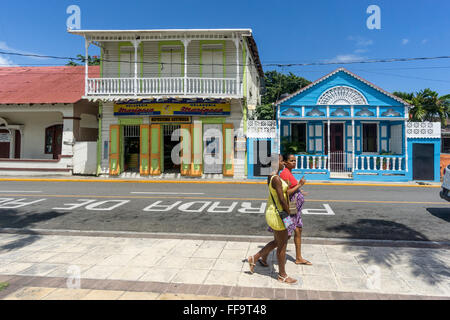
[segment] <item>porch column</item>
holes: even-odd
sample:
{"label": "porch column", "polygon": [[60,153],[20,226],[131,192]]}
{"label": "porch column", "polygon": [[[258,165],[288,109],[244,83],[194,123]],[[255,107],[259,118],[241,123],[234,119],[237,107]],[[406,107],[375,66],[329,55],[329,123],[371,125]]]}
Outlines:
{"label": "porch column", "polygon": [[[134,72],[134,95],[137,96],[138,90],[138,69],[137,65],[138,53],[138,48],[140,44],[140,41],[138,40],[133,40],[134,52]],[[142,64],[142,61],[141,62]]]}
{"label": "porch column", "polygon": [[352,120],[352,173],[354,172],[355,162],[356,164],[355,157],[355,125],[354,127],[355,122],[356,121]]}
{"label": "porch column", "polygon": [[330,144],[330,120],[328,117],[327,133],[328,149],[328,171],[332,170],[331,169],[330,162],[331,162],[331,158],[330,149],[331,151]]}
{"label": "porch column", "polygon": [[240,70],[239,66],[240,62],[239,57],[239,41],[238,37],[235,37],[234,42],[235,42],[236,50],[236,95],[240,95],[239,75]]}
{"label": "porch column", "polygon": [[186,95],[188,90],[187,89],[187,51],[190,40],[186,39],[183,39],[184,51],[184,95]]}
{"label": "porch column", "polygon": [[355,164],[356,164],[355,157],[355,129],[354,112],[354,107],[352,104],[351,109],[352,127],[352,172],[354,172]]}
{"label": "porch column", "polygon": [[88,92],[88,50],[90,43],[85,37],[85,96],[87,96]]}

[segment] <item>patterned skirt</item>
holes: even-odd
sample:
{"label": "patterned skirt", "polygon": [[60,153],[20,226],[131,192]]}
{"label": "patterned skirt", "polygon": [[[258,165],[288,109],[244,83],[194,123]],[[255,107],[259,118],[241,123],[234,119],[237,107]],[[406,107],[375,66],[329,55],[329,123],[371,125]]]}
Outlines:
{"label": "patterned skirt", "polygon": [[[303,194],[299,191],[298,191],[296,192],[290,196],[290,202],[296,203],[295,204],[297,211],[296,215],[291,215],[290,217],[293,223],[291,224],[287,230],[288,231],[288,235],[291,236],[296,228],[298,227],[303,229],[303,225],[301,213],[304,202],[304,198]],[[273,232],[272,228],[268,227],[268,232]]]}

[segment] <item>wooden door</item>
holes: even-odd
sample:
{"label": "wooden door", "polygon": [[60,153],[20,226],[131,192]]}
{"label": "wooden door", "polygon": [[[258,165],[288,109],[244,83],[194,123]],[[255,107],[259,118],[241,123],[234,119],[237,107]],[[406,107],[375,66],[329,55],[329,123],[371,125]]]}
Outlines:
{"label": "wooden door", "polygon": [[149,175],[150,170],[149,167],[150,152],[149,148],[150,136],[150,126],[148,125],[141,125],[140,128],[140,175]]}
{"label": "wooden door", "polygon": [[151,137],[150,139],[151,143],[150,148],[151,151],[150,156],[150,174],[153,175],[160,175],[161,173],[161,125],[159,124],[151,124],[150,133]]}
{"label": "wooden door", "polygon": [[233,124],[223,124],[223,141],[224,155],[223,176],[234,176],[234,128]]}
{"label": "wooden door", "polygon": [[110,143],[109,156],[109,161],[110,165],[109,172],[110,175],[118,175],[120,172],[120,166],[121,168],[120,161],[120,125],[111,125],[110,128],[110,138],[109,145]]}
{"label": "wooden door", "polygon": [[413,161],[413,180],[434,180],[434,144],[424,144],[414,143],[413,146],[412,163]]}
{"label": "wooden door", "polygon": [[53,159],[58,159],[59,155],[61,155],[62,145],[62,141],[63,125],[57,125],[54,130],[53,147]]}

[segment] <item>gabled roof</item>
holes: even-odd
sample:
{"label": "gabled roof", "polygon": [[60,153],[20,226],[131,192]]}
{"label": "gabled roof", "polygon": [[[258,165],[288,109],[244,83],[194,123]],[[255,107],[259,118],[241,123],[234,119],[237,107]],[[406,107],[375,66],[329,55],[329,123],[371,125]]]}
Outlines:
{"label": "gabled roof", "polygon": [[[74,103],[81,100],[85,92],[85,66],[59,66],[57,67],[0,67],[0,104],[21,104],[66,103]],[[89,66],[89,75],[93,77],[99,77],[100,71],[99,66]]]}
{"label": "gabled roof", "polygon": [[275,102],[274,105],[279,105],[297,95],[311,88],[339,72],[344,72],[362,82],[376,90],[380,92],[397,101],[406,106],[411,107],[409,103],[408,103],[396,96],[384,90],[370,82],[362,78],[342,67],[341,67],[333,71],[332,72],[304,87],[292,94],[286,97]]}

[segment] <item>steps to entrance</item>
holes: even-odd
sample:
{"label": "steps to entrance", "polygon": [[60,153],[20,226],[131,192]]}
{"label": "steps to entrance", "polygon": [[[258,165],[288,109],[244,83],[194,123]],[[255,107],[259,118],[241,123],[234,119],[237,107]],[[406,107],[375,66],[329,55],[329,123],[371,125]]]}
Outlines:
{"label": "steps to entrance", "polygon": [[335,179],[353,179],[353,174],[351,173],[342,172],[336,173],[331,172],[330,174],[330,178]]}

